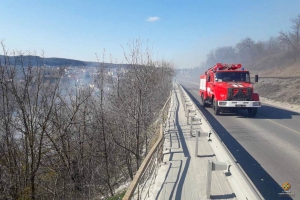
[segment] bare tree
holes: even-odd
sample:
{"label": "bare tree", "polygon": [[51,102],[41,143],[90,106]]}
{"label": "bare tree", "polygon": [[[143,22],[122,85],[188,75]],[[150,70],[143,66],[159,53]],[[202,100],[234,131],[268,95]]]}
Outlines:
{"label": "bare tree", "polygon": [[[2,133],[7,142],[3,150],[4,156],[10,170],[5,173],[13,174],[18,174],[20,183],[15,182],[11,182],[10,189],[15,189],[11,197],[36,199],[40,197],[37,188],[37,179],[45,150],[45,136],[50,124],[50,118],[55,102],[60,80],[61,71],[56,71],[52,82],[46,82],[44,75],[45,70],[42,66],[41,60],[33,61],[39,65],[33,67],[31,59],[37,57],[24,57],[22,52],[12,52],[13,58],[13,62],[8,56],[7,52],[2,44],[5,57],[4,63],[1,68],[2,107],[5,114],[9,114],[3,120],[5,128]],[[10,157],[17,152],[18,157]],[[14,162],[8,161],[14,158]]]}
{"label": "bare tree", "polygon": [[[154,121],[154,118],[158,116],[158,112],[163,105],[170,91],[174,72],[171,64],[167,62],[153,62],[150,49],[143,50],[142,45],[140,40],[137,40],[128,45],[128,52],[124,50],[125,58],[128,64],[128,67],[124,69],[122,76],[119,74],[112,84],[114,89],[110,96],[110,100],[111,104],[110,109],[115,115],[116,133],[114,133],[114,140],[120,147],[124,149],[124,156],[129,176],[133,179],[133,173],[138,169],[145,154],[148,150],[149,140],[154,131],[149,128]],[[131,165],[135,161],[135,166]]]}
{"label": "bare tree", "polygon": [[119,183],[133,178],[149,148],[149,142],[154,132],[153,125],[171,90],[174,71],[172,64],[165,61],[153,61],[150,49],[142,50],[141,42],[137,41],[129,46],[129,52],[125,53],[128,64],[116,71],[116,75],[112,76],[104,62],[100,63],[99,68],[92,84],[88,85],[78,85],[70,79],[63,78],[64,69],[49,68],[44,66],[41,59],[33,54],[25,56],[23,52],[14,52],[10,55],[3,44],[4,59],[0,61],[0,188],[0,199],[90,199],[102,197],[113,196]]}
{"label": "bare tree", "polygon": [[296,60],[299,59],[300,53],[300,15],[298,15],[298,17],[291,20],[292,24],[292,31],[288,32],[286,32],[280,31],[279,34],[280,34],[279,39],[282,43],[288,47],[288,52],[291,53]]}
{"label": "bare tree", "polygon": [[98,76],[95,80],[95,84],[99,90],[98,97],[94,102],[97,104],[94,104],[96,112],[94,114],[97,126],[96,132],[98,136],[98,140],[97,141],[99,145],[101,153],[102,153],[101,157],[103,158],[103,179],[109,190],[110,195],[113,196],[114,194],[113,185],[115,184],[113,179],[116,175],[114,171],[115,165],[111,162],[115,159],[112,153],[111,154],[112,149],[110,145],[113,141],[110,136],[108,118],[109,120],[107,109],[105,106],[107,103],[106,98],[107,94],[105,94],[105,87],[107,87],[106,80],[106,70],[104,61],[105,53],[104,51],[103,56],[103,63],[98,62],[100,65],[98,71]]}

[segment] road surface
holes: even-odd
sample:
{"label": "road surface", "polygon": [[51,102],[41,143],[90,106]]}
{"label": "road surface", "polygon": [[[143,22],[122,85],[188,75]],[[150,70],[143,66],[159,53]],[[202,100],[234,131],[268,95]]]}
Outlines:
{"label": "road surface", "polygon": [[293,199],[300,199],[300,115],[299,113],[274,107],[270,105],[263,103],[255,118],[248,118],[246,110],[238,113],[229,113],[218,116],[214,115],[212,108],[202,108],[199,103],[199,80],[183,79],[176,80],[184,87],[193,98],[222,140],[255,185],[265,199],[290,199],[279,195],[283,192],[282,185],[286,182],[290,183],[291,187],[290,191]]}

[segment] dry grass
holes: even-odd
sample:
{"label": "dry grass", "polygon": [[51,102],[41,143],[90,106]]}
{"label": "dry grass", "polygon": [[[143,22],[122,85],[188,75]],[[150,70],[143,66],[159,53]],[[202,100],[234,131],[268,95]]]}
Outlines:
{"label": "dry grass", "polygon": [[262,97],[280,102],[298,105],[300,105],[300,78],[277,78],[273,77],[275,78],[260,78],[258,83],[254,84],[255,91]]}
{"label": "dry grass", "polygon": [[268,77],[300,77],[300,61],[297,62],[287,67],[275,67],[270,69],[266,69],[258,72],[259,76]]}
{"label": "dry grass", "polygon": [[[294,105],[300,105],[300,60],[286,67],[278,66],[254,72],[254,74],[258,73],[259,77],[259,82],[254,85],[255,91],[263,98],[287,104]],[[271,78],[261,78],[263,77],[273,77]],[[280,77],[286,77],[284,78],[278,78]]]}

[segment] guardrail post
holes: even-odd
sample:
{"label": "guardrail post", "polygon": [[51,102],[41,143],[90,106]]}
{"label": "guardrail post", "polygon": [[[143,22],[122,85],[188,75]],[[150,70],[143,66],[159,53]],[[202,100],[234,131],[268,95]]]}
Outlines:
{"label": "guardrail post", "polygon": [[196,136],[196,144],[195,153],[195,157],[199,156],[198,155],[198,140],[200,135],[200,131],[197,131]]}
{"label": "guardrail post", "polygon": [[189,116],[190,110],[188,109],[186,113],[187,121],[187,126],[189,123]]}
{"label": "guardrail post", "polygon": [[207,170],[207,182],[206,191],[207,199],[210,199],[211,191],[211,185],[212,169],[212,161],[210,160],[208,161]]}
{"label": "guardrail post", "polygon": [[211,133],[206,132],[202,132],[202,133],[199,131],[197,131],[196,136],[196,144],[195,153],[195,157],[199,156],[198,155],[198,150],[199,142],[198,144],[199,138],[200,137],[204,137],[208,136],[209,137],[208,141],[210,141],[210,137]]}
{"label": "guardrail post", "polygon": [[181,95],[183,103],[184,105],[183,104],[184,110],[185,112],[186,108],[186,102],[187,104],[186,99],[183,93],[182,92],[182,97]]}
{"label": "guardrail post", "polygon": [[207,186],[206,191],[207,199],[210,199],[211,193],[211,183],[212,171],[225,170],[227,169],[227,163],[221,162],[214,162],[209,160],[208,162],[207,169]]}
{"label": "guardrail post", "polygon": [[194,117],[191,116],[190,119],[190,137],[192,137],[193,125]]}

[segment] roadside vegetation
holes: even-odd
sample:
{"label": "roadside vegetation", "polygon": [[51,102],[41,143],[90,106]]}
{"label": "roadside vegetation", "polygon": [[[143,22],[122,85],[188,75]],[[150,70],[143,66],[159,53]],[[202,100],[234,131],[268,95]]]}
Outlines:
{"label": "roadside vegetation", "polygon": [[249,37],[247,37],[236,44],[232,46],[224,46],[210,51],[207,55],[207,59],[197,68],[186,70],[178,70],[178,78],[190,78],[198,80],[200,75],[206,70],[217,63],[241,63],[244,68],[250,71],[252,79],[256,73],[260,76],[258,83],[254,84],[255,91],[259,93],[261,97],[290,104],[300,105],[299,81],[300,73],[300,14],[295,18],[291,19],[291,27],[289,31],[280,31],[277,36],[273,37],[266,41],[255,41]]}
{"label": "roadside vegetation", "polygon": [[224,63],[242,63],[242,66],[256,74],[257,73],[261,76],[300,76],[300,14],[297,17],[291,20],[291,27],[289,31],[280,31],[278,35],[270,38],[268,41],[255,41],[249,37],[247,37],[233,46],[228,46],[220,47],[209,52],[206,61],[201,64],[201,68],[207,69],[219,62]]}
{"label": "roadside vegetation", "polygon": [[[102,199],[114,196],[118,187],[133,178],[149,148],[149,144],[155,131],[150,128],[157,118],[159,113],[170,93],[174,71],[172,63],[165,61],[156,61],[152,59],[152,53],[148,48],[143,49],[141,41],[137,40],[129,44],[123,49],[127,67],[113,75],[108,74],[103,54],[103,62],[99,61],[98,71],[93,83],[96,87],[81,87],[72,84],[73,80],[62,78],[65,71],[63,67],[48,68],[43,65],[43,61],[34,55],[30,57],[24,57],[25,52],[8,51],[2,42],[3,55],[0,66],[0,199]],[[14,56],[14,63],[8,58]]]}

